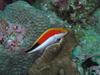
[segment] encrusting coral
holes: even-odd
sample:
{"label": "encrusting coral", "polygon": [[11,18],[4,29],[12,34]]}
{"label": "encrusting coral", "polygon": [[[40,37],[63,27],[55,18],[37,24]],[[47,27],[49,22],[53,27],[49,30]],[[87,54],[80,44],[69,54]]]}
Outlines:
{"label": "encrusting coral", "polygon": [[67,75],[67,74],[70,75],[78,75],[78,74],[77,70],[76,70],[74,65],[71,59],[70,55],[71,51],[73,48],[74,47],[77,45],[77,42],[73,33],[74,32],[68,32],[70,33],[66,35],[62,41],[62,42],[54,44],[46,49],[41,57],[38,58],[33,65],[29,72],[29,75],[56,75],[60,74],[58,75],[64,75],[62,74]]}

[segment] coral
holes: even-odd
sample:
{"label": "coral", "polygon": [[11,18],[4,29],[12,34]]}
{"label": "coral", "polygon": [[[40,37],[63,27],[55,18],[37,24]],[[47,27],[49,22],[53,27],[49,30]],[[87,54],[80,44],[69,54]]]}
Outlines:
{"label": "coral", "polygon": [[29,75],[58,75],[56,74],[60,75],[64,75],[62,74],[67,75],[67,74],[70,75],[79,75],[77,71],[77,69],[76,71],[72,61],[70,57],[70,53],[73,48],[73,47],[77,45],[77,42],[73,33],[74,32],[68,32],[70,33],[66,35],[62,41],[63,42],[57,43],[56,43],[46,49],[45,50],[42,56],[38,58],[35,62],[36,63],[33,63],[32,67],[29,72]]}
{"label": "coral", "polygon": [[[1,24],[1,21],[0,24],[4,27],[5,22],[8,26],[6,32],[9,32],[7,33],[4,32],[5,34],[4,42],[5,46],[2,46],[4,45],[0,44],[0,74],[5,75],[26,75],[29,68],[32,64],[40,55],[39,53],[35,53],[32,55],[25,54],[22,50],[24,48],[26,51],[28,47],[38,38],[40,34],[44,32],[46,30],[53,27],[55,28],[56,27],[67,27],[68,24],[65,22],[64,22],[56,16],[55,15],[54,13],[42,11],[31,6],[26,2],[22,1],[19,1],[8,5],[5,9],[4,11],[0,12],[0,19],[5,20],[4,24]],[[15,48],[18,44],[19,46],[19,42],[21,43],[20,48]],[[16,50],[18,50],[14,52],[8,51],[12,49]],[[24,36],[24,29],[26,33],[25,34]],[[7,41],[9,42],[11,43],[7,43]],[[6,45],[7,47],[6,49],[5,47]],[[18,40],[20,41],[17,41]],[[20,52],[21,51],[23,52]]]}
{"label": "coral", "polygon": [[89,71],[89,73],[90,75],[92,74],[96,75],[94,74],[100,74],[100,70],[99,72],[100,68],[100,66],[93,66],[95,67],[91,67]]}
{"label": "coral", "polygon": [[[99,55],[100,55],[100,49],[99,51],[100,47],[100,43],[99,45],[100,41],[99,42],[100,37],[98,33],[96,33],[94,28],[91,27],[87,30],[85,30],[83,29],[84,34],[85,32],[84,36],[81,37],[80,41],[80,45],[79,45],[75,48],[74,48],[72,52],[72,56],[76,63],[78,67],[78,69],[82,75],[84,72],[82,70],[82,66],[81,65],[86,59],[92,57],[90,58],[95,58],[95,59],[99,60],[100,58],[97,59],[98,58],[94,56]],[[97,63],[100,65],[100,64],[98,61]],[[84,68],[83,70],[85,70]],[[87,72],[89,72],[88,70]]]}
{"label": "coral", "polygon": [[[100,54],[100,40],[99,42],[100,36],[100,22],[99,18],[100,14],[99,10],[100,6],[100,0],[0,0],[0,9],[4,11],[0,11],[0,74],[3,75],[27,75],[27,73],[30,67],[33,75],[35,71],[39,73],[43,73],[43,75],[47,72],[54,73],[54,71],[62,75],[66,72],[65,71],[64,69],[68,69],[69,70],[72,65],[71,63],[73,63],[76,68],[77,68],[81,75],[85,74],[84,71],[85,70],[82,66],[82,63],[88,59],[89,57],[94,58],[91,60],[96,59],[93,61],[95,61],[100,65],[100,57],[96,57],[95,55]],[[73,36],[69,37],[67,36],[64,43],[68,45],[63,45],[61,49],[62,50],[59,54],[60,49],[58,49],[60,45],[59,44],[55,45],[53,45],[46,50],[43,54],[42,56],[37,52],[31,55],[32,54],[29,55],[24,53],[23,50],[26,50],[31,47],[29,46],[34,43],[37,38],[39,38],[42,33],[46,30],[50,28],[55,28],[57,27],[61,27],[65,28],[68,27],[72,29],[75,33],[76,38],[73,43]],[[99,66],[92,66],[85,72],[90,72],[90,75],[94,69],[98,73]],[[72,53],[69,51],[65,51],[68,46],[68,50],[70,50],[69,46],[70,47],[72,48],[72,46],[76,44],[76,40],[78,40],[77,47],[73,48]],[[72,60],[70,59],[70,52],[71,54]],[[55,50],[57,47],[58,52]],[[69,63],[65,61],[69,61],[70,63]],[[71,69],[75,69],[71,67]],[[36,58],[40,57],[39,59]],[[37,60],[37,62],[34,61]],[[52,52],[53,49],[53,54]],[[62,66],[65,65],[67,66]]]}
{"label": "coral", "polygon": [[[16,2],[12,4],[8,5],[2,13],[3,13],[5,17],[3,18],[5,18],[12,23],[13,23],[17,24],[22,25],[26,28],[27,28],[27,32],[25,38],[27,38],[28,39],[23,39],[26,40],[31,40],[35,41],[39,36],[39,35],[49,28],[56,27],[66,27],[69,25],[65,22],[64,22],[56,16],[54,16],[56,15],[49,12],[48,13],[44,11],[41,11],[31,6],[26,2],[22,1],[17,1],[19,2]],[[27,44],[26,47],[29,46],[30,43],[32,43],[32,41],[29,41],[24,44]],[[26,37],[31,37],[29,38]],[[34,34],[34,38],[33,36]]]}
{"label": "coral", "polygon": [[1,31],[0,34],[1,32],[0,39],[1,43],[6,47],[4,48],[9,48],[11,50],[15,50],[18,48],[15,48],[19,46],[19,48],[21,44],[19,43],[21,43],[23,38],[25,34],[25,28],[17,25],[15,24],[8,23],[7,21],[3,20],[1,20],[0,23],[0,28],[1,26],[0,31]]}
{"label": "coral", "polygon": [[[26,55],[24,54],[21,47],[23,40],[23,38],[25,34],[25,28],[19,25],[11,23],[8,21],[4,20],[0,20],[0,74],[3,75],[21,75],[25,74],[23,75],[27,74],[27,67],[28,69],[31,64],[32,62],[33,57],[32,59],[31,57],[33,56]],[[28,64],[29,62],[30,64]]]}

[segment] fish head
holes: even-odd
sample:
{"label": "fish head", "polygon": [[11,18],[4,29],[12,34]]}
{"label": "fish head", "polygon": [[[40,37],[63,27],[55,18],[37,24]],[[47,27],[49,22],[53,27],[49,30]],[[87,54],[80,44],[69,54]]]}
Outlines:
{"label": "fish head", "polygon": [[56,43],[61,41],[67,33],[68,32],[56,34],[53,36],[52,35],[53,40],[52,41],[56,42]]}

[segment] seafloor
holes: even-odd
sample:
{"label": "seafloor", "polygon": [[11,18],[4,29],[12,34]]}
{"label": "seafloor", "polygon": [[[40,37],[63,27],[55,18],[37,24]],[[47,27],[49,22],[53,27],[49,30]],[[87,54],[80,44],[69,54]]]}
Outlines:
{"label": "seafloor", "polygon": [[[100,75],[100,0],[0,0],[0,75]],[[50,59],[49,62],[43,62],[49,60],[47,59],[43,59],[40,63],[37,59],[43,55],[39,52],[33,53],[34,54],[29,54],[25,53],[26,50],[30,48],[30,47],[37,38],[39,38],[42,33],[51,28],[59,28],[57,27],[68,29],[74,33],[74,35],[69,35],[69,37],[65,36],[68,40],[65,39],[66,45],[61,46],[64,48],[67,47],[71,46],[71,50],[70,54],[65,53],[63,52],[59,53],[57,57],[53,57],[52,55],[53,60]],[[46,49],[49,51],[50,49],[53,50],[53,48],[56,48],[56,44],[49,49]],[[43,71],[37,67],[41,67],[42,64]],[[75,72],[70,73],[74,68]],[[49,69],[46,67],[51,66],[53,67],[49,67]],[[37,70],[35,73],[36,68],[38,68]],[[50,57],[49,58],[52,56],[46,55]],[[45,66],[47,69],[44,69]],[[44,52],[44,56],[46,56],[45,54]],[[74,67],[70,66],[74,65]],[[74,43],[73,41],[74,38]],[[53,52],[56,53],[58,52]],[[67,67],[66,65],[67,62]],[[62,72],[57,72],[60,71]]]}

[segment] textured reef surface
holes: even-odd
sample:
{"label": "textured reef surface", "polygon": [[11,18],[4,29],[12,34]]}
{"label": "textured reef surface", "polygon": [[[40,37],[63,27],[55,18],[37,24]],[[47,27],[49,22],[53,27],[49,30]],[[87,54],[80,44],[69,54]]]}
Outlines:
{"label": "textured reef surface", "polygon": [[[100,75],[100,0],[0,0],[0,75]],[[61,42],[54,44],[44,50],[43,54],[39,53],[41,52],[36,52],[32,54],[28,54],[24,52],[29,49],[33,44],[41,35],[44,32],[51,28],[64,28],[69,30],[69,33],[64,38]]]}

